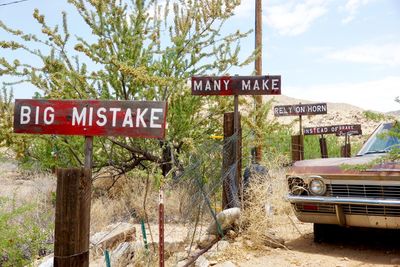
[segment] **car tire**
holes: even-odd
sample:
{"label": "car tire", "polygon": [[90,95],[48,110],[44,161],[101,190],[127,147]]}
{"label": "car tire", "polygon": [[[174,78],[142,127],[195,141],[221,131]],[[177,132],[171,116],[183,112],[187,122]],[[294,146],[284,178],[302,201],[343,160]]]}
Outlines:
{"label": "car tire", "polygon": [[314,223],[313,227],[314,237],[314,242],[319,243],[321,243],[327,241],[332,241],[336,235],[338,227],[337,225],[323,224]]}

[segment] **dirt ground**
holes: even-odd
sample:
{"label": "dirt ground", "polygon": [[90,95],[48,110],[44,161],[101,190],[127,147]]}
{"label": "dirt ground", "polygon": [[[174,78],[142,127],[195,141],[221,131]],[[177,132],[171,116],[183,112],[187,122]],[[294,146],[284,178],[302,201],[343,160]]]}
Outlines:
{"label": "dirt ground", "polygon": [[[242,249],[244,240],[238,240],[234,242],[229,250],[216,259],[216,263],[231,261],[237,266],[247,267],[254,266],[271,266],[275,267],[288,266],[332,266],[336,267],[355,266],[400,266],[400,231],[379,231],[370,229],[364,230],[351,230],[345,229],[339,233],[336,239],[327,243],[317,244],[313,242],[312,225],[299,222],[295,218],[291,218],[293,223],[288,223],[277,226],[278,229],[274,229],[285,241],[286,248],[279,248],[275,249],[267,247],[255,250],[251,250],[251,241]],[[35,193],[39,194],[55,188],[55,184],[54,177],[25,177],[17,172],[17,168],[14,162],[6,162],[2,161],[0,165],[0,197],[10,197],[23,198],[23,195]],[[276,220],[280,220],[278,214]]]}
{"label": "dirt ground", "polygon": [[320,266],[346,267],[355,266],[400,266],[400,233],[395,231],[385,231],[370,229],[343,229],[334,240],[320,244],[314,243],[311,224],[307,224],[294,220],[298,228],[302,234],[298,233],[289,232],[285,238],[287,249],[280,248],[253,252],[250,253],[245,260],[240,260],[236,262],[238,266],[246,267],[255,266]]}

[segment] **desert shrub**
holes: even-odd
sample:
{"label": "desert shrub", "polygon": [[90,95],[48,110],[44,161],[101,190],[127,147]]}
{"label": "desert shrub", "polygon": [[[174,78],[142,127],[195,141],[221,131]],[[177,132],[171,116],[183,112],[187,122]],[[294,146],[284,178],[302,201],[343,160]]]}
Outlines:
{"label": "desert shrub", "polygon": [[363,114],[365,118],[372,121],[377,122],[384,120],[385,120],[386,116],[384,114],[375,112],[368,110],[367,111],[363,111]]}
{"label": "desert shrub", "polygon": [[41,213],[35,205],[26,204],[17,206],[15,201],[5,198],[0,198],[0,266],[22,266],[28,264],[38,256],[42,256],[48,252],[51,248],[48,242],[52,232],[50,225],[44,222],[49,221],[49,214],[45,212]]}
{"label": "desert shrub", "polygon": [[[321,156],[319,140],[320,137],[316,135],[311,135],[309,136],[305,136],[304,141],[304,155],[305,159],[309,159],[320,158]],[[330,158],[335,157],[341,157],[341,148],[344,144],[344,140],[343,137],[338,137],[334,135],[325,135],[328,151],[328,155]],[[361,142],[354,138],[351,138],[351,149],[352,155],[356,154],[362,145]]]}

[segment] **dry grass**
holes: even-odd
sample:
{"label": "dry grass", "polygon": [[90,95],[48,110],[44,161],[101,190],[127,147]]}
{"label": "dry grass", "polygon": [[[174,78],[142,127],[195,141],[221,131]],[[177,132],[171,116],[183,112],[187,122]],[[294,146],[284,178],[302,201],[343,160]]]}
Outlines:
{"label": "dry grass", "polygon": [[253,175],[249,186],[245,195],[245,207],[242,214],[243,236],[245,239],[250,240],[252,249],[265,249],[265,246],[279,247],[283,247],[284,235],[280,230],[285,228],[284,226],[291,225],[290,215],[292,211],[290,205],[284,199],[287,192],[287,188],[284,168],[276,168],[269,171],[268,175]]}

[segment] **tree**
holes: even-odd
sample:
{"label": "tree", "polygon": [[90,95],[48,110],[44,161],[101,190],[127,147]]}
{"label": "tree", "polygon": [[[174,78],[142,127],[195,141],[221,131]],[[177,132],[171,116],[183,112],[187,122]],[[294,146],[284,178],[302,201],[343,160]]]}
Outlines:
{"label": "tree", "polygon": [[[187,152],[194,142],[201,142],[221,126],[221,114],[229,108],[231,104],[226,98],[207,98],[191,97],[187,80],[194,75],[227,73],[232,66],[242,66],[251,62],[254,55],[240,62],[239,57],[239,41],[248,34],[237,31],[231,34],[222,35],[221,28],[240,3],[240,0],[184,0],[168,1],[162,5],[155,0],[102,0],[68,0],[78,12],[84,23],[93,32],[90,38],[78,37],[73,39],[68,28],[66,12],[62,14],[62,27],[48,25],[44,16],[36,9],[33,14],[34,19],[40,24],[43,35],[38,36],[10,28],[0,21],[1,28],[19,38],[20,41],[0,41],[2,49],[23,50],[40,59],[41,65],[37,66],[21,60],[7,61],[4,57],[0,59],[0,75],[8,75],[19,78],[19,82],[28,82],[37,87],[44,98],[65,99],[168,100],[168,130],[166,140],[142,140],[131,138],[96,138],[94,167],[98,170],[105,167],[112,167],[120,175],[140,166],[145,168],[150,164],[157,164],[164,169],[164,174],[171,169],[171,163],[179,165],[178,155]],[[82,164],[82,138],[72,137],[40,137],[43,146],[57,148],[48,150],[43,157],[63,154],[64,159],[58,158],[63,164]],[[30,44],[41,46],[40,50],[32,49]],[[34,152],[31,145],[27,150],[33,156]]]}

